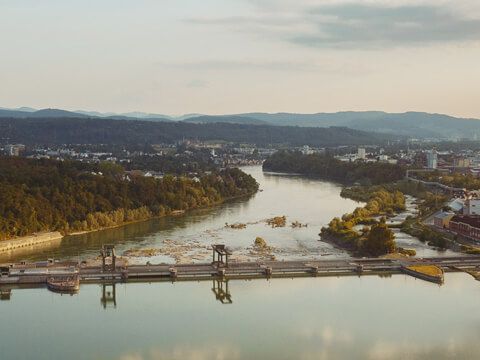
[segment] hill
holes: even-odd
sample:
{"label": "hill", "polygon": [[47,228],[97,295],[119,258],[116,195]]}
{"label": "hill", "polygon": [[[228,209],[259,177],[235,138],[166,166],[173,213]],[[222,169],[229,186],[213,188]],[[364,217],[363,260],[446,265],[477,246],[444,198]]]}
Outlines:
{"label": "hill", "polygon": [[91,116],[68,111],[59,109],[47,109],[35,110],[27,108],[19,108],[25,110],[20,110],[0,109],[0,118],[6,118],[4,117],[15,118],[86,118]]}
{"label": "hill", "polygon": [[49,109],[37,110],[29,108],[8,109],[0,107],[0,118],[84,118],[145,121],[160,122],[172,121],[192,123],[222,123],[252,125],[290,126],[309,127],[345,127],[368,132],[372,131],[381,133],[398,135],[414,138],[458,139],[460,138],[475,139],[480,136],[480,119],[458,118],[441,114],[433,114],[422,112],[388,113],[379,111],[323,113],[308,114],[286,113],[245,113],[229,115],[210,115],[190,114],[179,116],[171,116],[151,113],[133,112],[120,114],[78,110],[74,112],[57,109]]}
{"label": "hill", "polygon": [[342,126],[364,131],[371,131],[395,134],[418,138],[472,138],[477,135],[480,136],[480,120],[474,119],[458,118],[446,115],[425,113],[423,112],[389,113],[374,111],[368,112],[349,112],[304,114],[282,113],[271,114],[265,113],[251,113],[234,115],[237,116],[251,118],[265,121],[272,125],[283,126],[298,126],[313,127]]}
{"label": "hill", "polygon": [[136,121],[104,119],[68,118],[0,118],[0,134],[10,142],[24,143],[28,145],[39,144],[123,144],[172,143],[185,139],[208,140],[255,144],[262,146],[270,144],[298,146],[307,145],[319,147],[346,145],[364,145],[381,143],[398,138],[390,135],[371,133],[340,127],[318,128],[308,128],[285,126],[253,125],[219,123],[199,124],[184,122],[168,122]]}

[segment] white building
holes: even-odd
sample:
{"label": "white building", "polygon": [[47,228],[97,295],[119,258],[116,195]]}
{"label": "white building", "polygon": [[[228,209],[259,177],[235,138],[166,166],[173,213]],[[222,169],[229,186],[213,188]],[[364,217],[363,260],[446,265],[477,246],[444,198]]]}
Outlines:
{"label": "white building", "polygon": [[304,145],[301,149],[302,154],[306,155],[310,155],[315,153],[316,152],[307,145]]}
{"label": "white building", "polygon": [[365,159],[366,157],[366,152],[365,148],[360,148],[359,146],[357,153],[357,158],[360,159]]}
{"label": "white building", "polygon": [[480,199],[468,199],[464,201],[463,214],[465,215],[480,215]]}
{"label": "white building", "polygon": [[434,169],[438,168],[437,167],[437,154],[435,150],[432,150],[427,152],[427,168]]}

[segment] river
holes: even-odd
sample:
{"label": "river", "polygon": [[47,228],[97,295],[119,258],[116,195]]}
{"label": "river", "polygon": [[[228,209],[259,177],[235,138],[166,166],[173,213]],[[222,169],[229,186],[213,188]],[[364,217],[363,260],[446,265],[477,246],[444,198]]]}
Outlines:
{"label": "river", "polygon": [[[211,209],[191,211],[182,216],[161,218],[127,225],[122,227],[68,237],[49,245],[0,255],[0,262],[26,260],[43,260],[49,258],[82,260],[95,258],[104,243],[115,243],[117,254],[122,255],[125,251],[133,249],[154,249],[161,253],[147,257],[128,257],[129,263],[144,263],[148,261],[153,263],[196,262],[209,261],[211,256],[210,246],[215,243],[227,244],[233,251],[233,260],[255,260],[267,257],[283,260],[318,258],[348,257],[348,254],[319,239],[318,233],[332,218],[354,210],[360,203],[340,197],[341,186],[330,182],[304,178],[299,176],[266,173],[262,172],[261,165],[241,168],[259,182],[261,191],[250,198],[232,201]],[[436,251],[408,235],[400,233],[397,237],[400,246],[415,248],[419,256],[436,256],[450,253]],[[260,255],[251,250],[255,237],[262,237],[272,249],[268,253]],[[287,226],[280,228],[273,228],[265,223],[265,219],[283,215],[287,216]],[[234,229],[224,226],[225,224],[246,223],[246,229]],[[289,225],[296,220],[308,227],[293,228]]]}
{"label": "river", "polygon": [[[480,285],[465,273],[451,273],[445,275],[445,284],[441,286],[421,281],[405,275],[282,279],[219,282],[215,281],[167,283],[163,282],[96,285],[83,283],[79,293],[73,296],[51,293],[44,288],[28,289],[13,289],[9,300],[0,301],[0,358],[6,360],[39,359],[155,360],[344,359],[474,359],[480,357],[480,346],[477,340],[480,335]],[[217,208],[193,212],[180,217],[158,219],[114,229],[67,238],[52,248],[45,248],[35,256],[24,253],[23,257],[89,258],[96,256],[102,243],[113,242],[120,253],[131,248],[162,247],[170,239],[179,243],[200,244],[184,250],[183,259],[189,259],[213,242],[225,243],[243,256],[251,256],[248,249],[256,236],[262,236],[274,249],[273,254],[278,258],[339,257],[348,255],[318,240],[318,229],[333,217],[354,209],[359,204],[339,197],[340,187],[335,184],[292,176],[263,174],[258,166],[244,169],[257,178],[263,191],[251,198],[225,204]],[[272,228],[258,220],[277,215],[286,215],[289,221],[297,220],[309,226],[302,228]],[[242,230],[226,228],[225,222],[253,223]],[[163,255],[148,259],[152,261],[173,261],[174,257]],[[424,245],[414,239],[410,241],[420,248]],[[140,262],[146,259],[134,258]]]}

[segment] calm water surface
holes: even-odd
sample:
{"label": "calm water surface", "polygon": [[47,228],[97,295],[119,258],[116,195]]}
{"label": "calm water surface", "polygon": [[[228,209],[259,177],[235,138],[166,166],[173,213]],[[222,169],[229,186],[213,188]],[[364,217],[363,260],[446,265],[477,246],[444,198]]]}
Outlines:
{"label": "calm water surface", "polygon": [[228,285],[232,303],[227,305],[217,301],[210,282],[170,283],[134,283],[115,285],[115,302],[102,303],[103,288],[99,285],[82,285],[79,294],[74,296],[63,296],[49,292],[45,289],[13,290],[10,301],[0,301],[0,314],[2,321],[0,336],[1,359],[86,359],[149,360],[316,359],[480,359],[480,284],[465,274],[447,274],[445,285],[439,286],[401,275],[384,278],[374,276],[356,277],[283,279],[244,281],[230,281]]}

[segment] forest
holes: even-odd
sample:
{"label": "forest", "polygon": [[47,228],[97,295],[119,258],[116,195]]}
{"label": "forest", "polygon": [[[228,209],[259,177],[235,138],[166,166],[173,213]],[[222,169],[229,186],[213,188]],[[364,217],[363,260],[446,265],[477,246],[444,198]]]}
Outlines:
{"label": "forest", "polygon": [[183,139],[208,140],[255,144],[265,146],[270,144],[299,146],[306,145],[321,147],[345,145],[374,144],[382,143],[396,138],[394,135],[378,134],[340,127],[316,128],[306,128],[291,126],[279,126],[217,123],[201,124],[182,122],[162,122],[102,119],[66,118],[0,118],[0,132],[3,138],[8,138],[10,143],[21,143],[27,145],[69,144],[141,144],[174,143]]}
{"label": "forest", "polygon": [[269,171],[294,173],[350,184],[357,182],[363,185],[374,185],[392,182],[402,179],[405,175],[405,169],[400,166],[386,163],[376,162],[363,162],[361,161],[349,162],[340,161],[329,155],[317,154],[305,155],[299,152],[289,151],[280,151],[268,158],[263,165],[263,169]]}
{"label": "forest", "polygon": [[192,209],[211,206],[235,197],[251,195],[258,190],[258,185],[254,178],[238,169],[227,169],[202,176],[198,180],[180,176],[166,175],[162,180],[140,176],[128,176],[122,166],[110,163],[90,164],[72,161],[37,160],[13,157],[0,157],[0,239],[7,239],[18,236],[23,236],[37,232],[58,230],[65,234],[78,231],[87,231],[170,214],[175,211]]}

